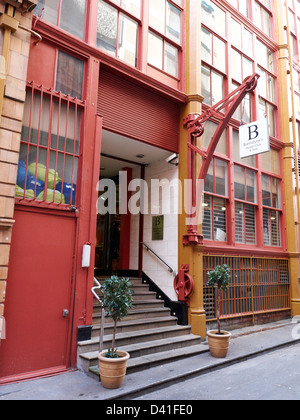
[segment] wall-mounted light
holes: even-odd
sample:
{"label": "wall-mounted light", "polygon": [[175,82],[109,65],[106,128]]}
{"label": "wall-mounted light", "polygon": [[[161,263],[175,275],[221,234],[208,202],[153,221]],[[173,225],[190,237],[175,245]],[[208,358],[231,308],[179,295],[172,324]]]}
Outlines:
{"label": "wall-mounted light", "polygon": [[175,153],[173,154],[167,158],[166,157],[166,162],[173,165],[178,166],[179,162],[179,159],[178,154]]}

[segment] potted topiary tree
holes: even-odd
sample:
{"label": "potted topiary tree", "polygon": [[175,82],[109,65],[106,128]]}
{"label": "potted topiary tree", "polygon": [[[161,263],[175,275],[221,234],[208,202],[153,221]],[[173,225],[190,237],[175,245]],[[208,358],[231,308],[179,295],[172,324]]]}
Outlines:
{"label": "potted topiary tree", "polygon": [[231,276],[230,275],[230,269],[227,265],[217,266],[211,271],[207,273],[208,279],[207,285],[210,287],[215,287],[217,290],[217,322],[218,330],[212,330],[207,332],[208,338],[208,342],[210,350],[211,355],[218,358],[225,358],[227,355],[229,346],[229,342],[231,335],[228,331],[221,330],[220,318],[221,312],[221,304],[222,290],[226,291],[228,287]]}
{"label": "potted topiary tree", "polygon": [[102,300],[107,316],[112,318],[113,322],[113,326],[112,347],[98,354],[100,379],[102,384],[105,388],[112,389],[118,388],[122,385],[126,372],[127,366],[127,362],[130,356],[126,351],[118,351],[115,346],[117,322],[121,320],[128,315],[128,311],[132,306],[133,295],[132,286],[128,278],[120,278],[116,276],[112,276],[109,278],[105,279],[102,289]]}

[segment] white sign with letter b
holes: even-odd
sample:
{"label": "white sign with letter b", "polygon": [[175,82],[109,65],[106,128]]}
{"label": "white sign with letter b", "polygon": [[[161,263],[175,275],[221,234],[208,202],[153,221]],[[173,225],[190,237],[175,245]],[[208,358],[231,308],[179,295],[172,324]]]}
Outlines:
{"label": "white sign with letter b", "polygon": [[240,154],[240,158],[244,158],[262,153],[269,152],[270,151],[270,147],[269,126],[267,118],[262,118],[261,120],[244,125],[240,127],[239,134]]}

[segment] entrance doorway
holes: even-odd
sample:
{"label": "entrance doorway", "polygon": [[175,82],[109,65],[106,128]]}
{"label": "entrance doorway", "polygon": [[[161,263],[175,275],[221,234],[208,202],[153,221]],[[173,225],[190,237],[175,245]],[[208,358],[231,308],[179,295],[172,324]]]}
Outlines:
{"label": "entrance doorway", "polygon": [[114,177],[111,179],[115,182],[116,188],[116,195],[117,199],[116,204],[116,214],[97,214],[96,248],[95,251],[95,268],[105,274],[116,273],[120,267],[120,241],[121,219],[119,208],[119,201],[118,197],[119,183],[118,177]]}
{"label": "entrance doorway", "polygon": [[[144,177],[142,168],[146,168],[149,173],[148,177],[156,175],[156,171],[152,174],[151,169],[151,165],[157,162],[163,161],[169,157],[172,152],[105,130],[102,130],[102,136],[99,180],[108,179],[114,182],[116,197],[116,204],[114,214],[97,214],[97,225],[95,259],[95,268],[99,274],[109,275],[123,271],[133,270],[137,271],[141,268],[139,263],[142,250],[140,244],[143,233],[143,215],[136,215],[133,219],[129,213],[124,214],[124,206],[127,207],[127,203],[119,203],[119,192],[123,187],[127,188],[131,180],[136,178],[140,179]],[[127,171],[126,179],[127,185],[120,185],[123,181],[123,177],[119,173]],[[127,202],[130,198],[130,193],[127,189]],[[98,193],[100,198],[103,191]],[[120,205],[122,205],[122,211],[120,211]],[[130,251],[132,254],[130,259]]]}

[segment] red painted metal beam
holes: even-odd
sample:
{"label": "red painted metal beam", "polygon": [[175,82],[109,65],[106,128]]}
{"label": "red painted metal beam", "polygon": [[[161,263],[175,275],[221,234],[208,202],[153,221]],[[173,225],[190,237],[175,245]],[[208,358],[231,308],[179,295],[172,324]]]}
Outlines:
{"label": "red painted metal beam", "polygon": [[[206,112],[199,116],[194,114],[190,115],[184,119],[184,124],[188,129],[189,135],[188,146],[189,150],[188,163],[188,176],[192,181],[192,193],[190,199],[190,211],[189,215],[191,219],[200,212],[199,206],[202,202],[197,199],[197,180],[205,180],[213,155],[223,132],[239,105],[247,94],[254,91],[257,85],[258,80],[260,76],[256,72],[251,76],[247,77],[239,87],[215,105],[209,108]],[[206,153],[198,148],[195,144],[195,139],[202,136],[204,132],[204,123],[212,117],[216,117],[221,120],[211,141]],[[187,230],[189,234],[184,236],[183,241],[184,245],[199,244],[203,243],[203,236],[198,234],[198,226],[194,224],[189,224]],[[195,169],[195,159],[196,153],[201,155],[203,159],[203,163],[199,174],[196,178]],[[193,214],[192,209],[196,209]]]}

